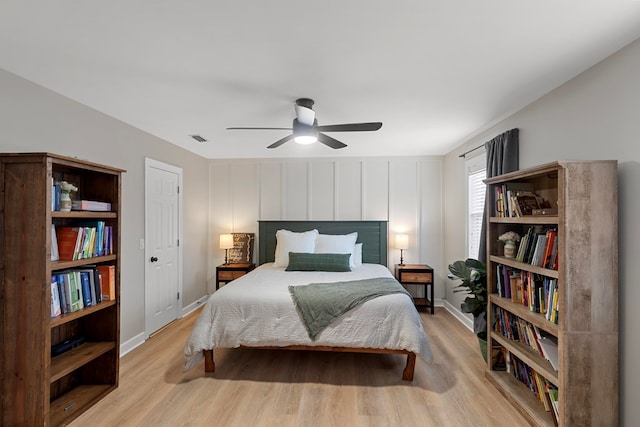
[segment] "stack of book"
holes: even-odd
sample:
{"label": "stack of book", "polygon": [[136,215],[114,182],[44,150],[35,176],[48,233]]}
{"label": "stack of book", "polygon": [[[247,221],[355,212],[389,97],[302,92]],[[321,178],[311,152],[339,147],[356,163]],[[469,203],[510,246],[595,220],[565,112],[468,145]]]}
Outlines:
{"label": "stack of book", "polygon": [[72,227],[62,227],[54,228],[52,232],[52,239],[56,239],[58,256],[60,260],[76,260],[108,255],[113,254],[113,245],[112,226],[107,226],[104,221],[91,221]]}
{"label": "stack of book", "polygon": [[93,306],[103,301],[115,299],[115,266],[111,265],[96,265],[77,269],[72,269],[58,272],[51,275],[51,317],[56,317],[60,315],[81,310],[84,308]]}
{"label": "stack of book", "polygon": [[520,242],[516,258],[517,261],[544,268],[557,270],[558,255],[557,248],[557,230],[554,228],[543,229],[540,227],[531,226]]}

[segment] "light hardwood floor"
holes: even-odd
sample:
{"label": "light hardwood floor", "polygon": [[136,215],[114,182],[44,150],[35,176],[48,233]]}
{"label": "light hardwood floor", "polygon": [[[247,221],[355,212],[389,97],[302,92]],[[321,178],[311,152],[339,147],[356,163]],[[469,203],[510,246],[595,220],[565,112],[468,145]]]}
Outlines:
{"label": "light hardwood floor", "polygon": [[229,349],[215,350],[216,374],[206,375],[202,364],[189,372],[182,371],[182,348],[198,313],[175,322],[121,359],[119,388],[73,422],[71,426],[248,426],[252,427],[273,426],[493,426],[524,426],[529,425],[484,377],[484,365],[475,336],[445,310],[438,307],[435,314],[421,313],[434,355],[433,363],[429,364],[417,358],[414,382],[405,382],[400,378],[407,357],[398,355],[379,355],[273,350]]}

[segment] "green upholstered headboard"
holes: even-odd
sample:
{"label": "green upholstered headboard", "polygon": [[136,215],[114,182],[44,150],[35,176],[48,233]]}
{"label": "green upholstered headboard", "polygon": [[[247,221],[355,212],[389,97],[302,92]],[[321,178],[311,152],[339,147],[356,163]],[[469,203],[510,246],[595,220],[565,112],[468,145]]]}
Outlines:
{"label": "green upholstered headboard", "polygon": [[316,229],[322,234],[342,235],[358,231],[357,243],[363,243],[363,262],[387,265],[387,235],[388,221],[295,221],[278,220],[274,221],[259,221],[258,250],[259,265],[274,261],[276,242],[276,230],[283,229],[299,232]]}

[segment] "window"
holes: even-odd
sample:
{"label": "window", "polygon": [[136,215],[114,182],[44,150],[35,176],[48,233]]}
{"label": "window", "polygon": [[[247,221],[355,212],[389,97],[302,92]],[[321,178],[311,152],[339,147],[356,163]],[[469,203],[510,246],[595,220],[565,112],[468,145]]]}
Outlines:
{"label": "window", "polygon": [[483,152],[482,154],[466,160],[468,205],[467,203],[467,228],[468,232],[467,239],[467,257],[477,259],[479,254],[479,247],[485,200],[485,185],[483,181],[486,177],[486,154]]}

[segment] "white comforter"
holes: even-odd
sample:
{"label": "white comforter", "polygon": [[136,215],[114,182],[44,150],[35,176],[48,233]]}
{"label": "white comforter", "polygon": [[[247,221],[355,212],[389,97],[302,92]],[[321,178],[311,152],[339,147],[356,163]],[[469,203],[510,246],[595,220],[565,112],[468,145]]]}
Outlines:
{"label": "white comforter", "polygon": [[403,294],[394,294],[375,298],[346,313],[320,333],[314,342],[310,339],[291,298],[288,286],[324,282],[331,282],[393,276],[385,266],[374,264],[363,264],[346,273],[326,272],[287,272],[268,263],[222,287],[211,296],[196,322],[184,348],[184,370],[192,369],[203,357],[202,350],[218,348],[235,348],[241,346],[269,346],[280,347],[295,345],[393,349],[413,351],[427,361],[431,361],[432,356],[428,340],[423,328],[421,319],[410,298]]}

